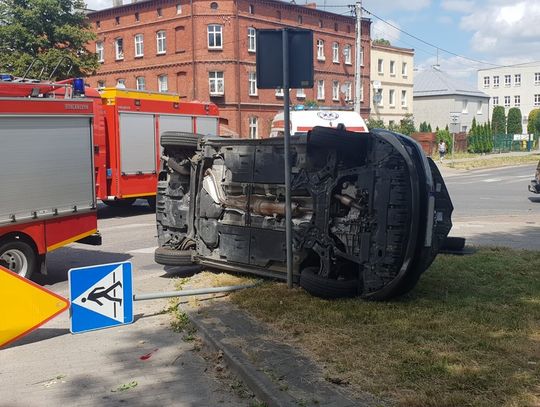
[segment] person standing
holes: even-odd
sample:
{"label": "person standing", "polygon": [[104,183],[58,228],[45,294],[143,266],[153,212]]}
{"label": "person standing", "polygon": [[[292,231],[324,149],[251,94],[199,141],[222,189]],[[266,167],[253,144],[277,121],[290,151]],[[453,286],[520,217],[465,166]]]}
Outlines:
{"label": "person standing", "polygon": [[446,153],[447,149],[446,142],[445,144],[444,140],[440,140],[439,145],[438,143],[439,161],[442,162]]}

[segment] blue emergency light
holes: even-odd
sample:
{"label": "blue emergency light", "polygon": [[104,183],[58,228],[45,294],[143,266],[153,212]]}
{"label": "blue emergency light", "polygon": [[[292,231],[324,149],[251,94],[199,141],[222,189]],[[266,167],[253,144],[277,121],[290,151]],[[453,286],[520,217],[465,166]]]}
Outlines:
{"label": "blue emergency light", "polygon": [[74,96],[84,96],[85,94],[85,88],[84,79],[80,78],[75,78],[73,81],[73,90]]}

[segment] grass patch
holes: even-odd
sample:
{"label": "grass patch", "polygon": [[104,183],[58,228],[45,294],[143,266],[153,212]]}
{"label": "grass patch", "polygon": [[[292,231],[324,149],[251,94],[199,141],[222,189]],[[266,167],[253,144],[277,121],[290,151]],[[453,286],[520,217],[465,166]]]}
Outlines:
{"label": "grass patch", "polygon": [[[444,165],[452,168],[468,170],[472,169],[511,166],[534,163],[538,163],[540,156],[539,154],[530,154],[532,155],[498,157],[493,155],[479,156],[471,160],[460,162],[456,162],[452,163],[451,157],[449,156],[444,160]],[[456,161],[457,157],[455,157]]]}
{"label": "grass patch", "polygon": [[354,388],[394,400],[401,406],[469,406],[480,407],[503,406],[538,406],[540,402],[540,258],[539,252],[517,251],[506,249],[483,249],[471,256],[439,256],[412,293],[394,302],[369,302],[358,300],[327,301],[310,296],[300,289],[288,290],[284,284],[270,283],[232,294],[232,300],[258,318],[272,325],[273,329],[286,341],[300,347],[313,356],[326,368],[326,376],[349,384]]}

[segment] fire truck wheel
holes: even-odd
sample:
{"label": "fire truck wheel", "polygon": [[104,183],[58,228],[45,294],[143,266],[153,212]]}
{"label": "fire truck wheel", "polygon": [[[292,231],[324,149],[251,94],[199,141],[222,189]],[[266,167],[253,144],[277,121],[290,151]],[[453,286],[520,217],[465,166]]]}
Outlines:
{"label": "fire truck wheel", "polygon": [[127,199],[107,200],[103,200],[103,203],[108,206],[115,208],[123,208],[127,207],[132,206],[136,199],[132,198]]}
{"label": "fire truck wheel", "polygon": [[0,244],[0,265],[12,271],[25,278],[29,278],[37,269],[39,264],[36,252],[31,245],[21,240],[12,240]]}
{"label": "fire truck wheel", "polygon": [[155,259],[156,263],[164,265],[173,266],[188,265],[192,265],[193,263],[191,255],[193,250],[177,250],[160,247],[155,250]]}
{"label": "fire truck wheel", "polygon": [[314,296],[328,299],[349,298],[354,297],[358,295],[358,279],[343,280],[339,280],[323,277],[318,275],[319,267],[306,267],[301,271],[300,280],[300,286],[309,293]]}

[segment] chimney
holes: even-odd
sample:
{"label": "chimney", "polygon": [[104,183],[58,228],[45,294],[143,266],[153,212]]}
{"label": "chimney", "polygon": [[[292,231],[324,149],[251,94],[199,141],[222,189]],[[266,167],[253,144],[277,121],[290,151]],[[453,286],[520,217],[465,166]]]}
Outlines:
{"label": "chimney", "polygon": [[118,7],[123,5],[123,0],[113,0],[113,7]]}

